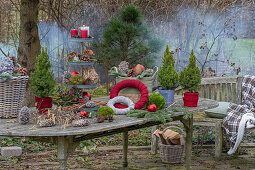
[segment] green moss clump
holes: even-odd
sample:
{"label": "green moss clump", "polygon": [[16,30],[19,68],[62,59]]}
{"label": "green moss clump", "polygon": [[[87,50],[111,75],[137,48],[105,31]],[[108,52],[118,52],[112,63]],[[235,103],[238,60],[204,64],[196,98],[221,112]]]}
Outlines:
{"label": "green moss clump", "polygon": [[148,99],[147,106],[151,104],[155,104],[157,106],[157,110],[160,110],[165,108],[165,100],[163,96],[158,93],[154,93],[150,95]]}
{"label": "green moss clump", "polygon": [[82,75],[78,74],[76,75],[72,75],[69,80],[69,84],[72,85],[82,85],[83,84],[85,80]]}
{"label": "green moss clump", "polygon": [[114,113],[113,109],[107,106],[103,106],[99,108],[98,112],[98,116],[104,116],[105,118],[106,120],[108,116],[109,115],[114,115]]}
{"label": "green moss clump", "polygon": [[200,70],[196,65],[196,58],[194,54],[193,49],[190,55],[189,62],[189,63],[188,67],[183,69],[183,70],[180,74],[180,84],[184,89],[189,91],[190,92],[197,92],[200,87],[201,83],[201,75]]}
{"label": "green moss clump", "polygon": [[162,65],[159,69],[158,76],[158,80],[160,84],[164,90],[168,90],[172,89],[174,85],[178,82],[179,78],[179,75],[175,68],[175,63],[174,58],[169,49],[168,45],[167,45],[165,50],[164,55],[162,58]]}

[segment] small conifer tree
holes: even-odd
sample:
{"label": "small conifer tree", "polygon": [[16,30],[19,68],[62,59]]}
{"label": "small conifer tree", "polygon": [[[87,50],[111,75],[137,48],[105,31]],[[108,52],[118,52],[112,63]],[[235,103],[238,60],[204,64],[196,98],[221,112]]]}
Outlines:
{"label": "small conifer tree", "polygon": [[175,61],[173,56],[169,50],[168,44],[165,51],[164,54],[164,56],[162,58],[162,65],[159,69],[158,78],[158,80],[160,84],[164,90],[169,90],[178,82],[179,78],[179,76],[175,68]]}
{"label": "small conifer tree", "polygon": [[52,94],[56,85],[56,81],[54,77],[53,71],[51,69],[51,64],[49,60],[49,57],[47,53],[47,48],[42,48],[41,54],[37,56],[37,60],[35,66],[35,70],[31,75],[30,80],[31,78],[31,88],[36,96],[40,98],[43,98],[50,97]]}
{"label": "small conifer tree", "polygon": [[180,84],[184,89],[189,91],[190,92],[197,92],[200,86],[201,82],[201,75],[200,70],[196,65],[196,58],[194,54],[193,49],[190,55],[188,67],[183,69],[183,70],[180,74]]}

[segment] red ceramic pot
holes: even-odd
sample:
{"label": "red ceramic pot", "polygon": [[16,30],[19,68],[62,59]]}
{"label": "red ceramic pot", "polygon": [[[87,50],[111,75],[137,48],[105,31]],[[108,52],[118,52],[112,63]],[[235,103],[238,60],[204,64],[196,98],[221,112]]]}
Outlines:
{"label": "red ceramic pot", "polygon": [[35,103],[36,109],[37,109],[39,113],[47,113],[48,109],[52,108],[53,99],[51,97],[45,98],[40,98],[36,96],[35,97]]}
{"label": "red ceramic pot", "polygon": [[193,93],[185,92],[184,95],[183,99],[184,105],[184,106],[191,107],[197,107],[198,102],[199,98],[199,92]]}

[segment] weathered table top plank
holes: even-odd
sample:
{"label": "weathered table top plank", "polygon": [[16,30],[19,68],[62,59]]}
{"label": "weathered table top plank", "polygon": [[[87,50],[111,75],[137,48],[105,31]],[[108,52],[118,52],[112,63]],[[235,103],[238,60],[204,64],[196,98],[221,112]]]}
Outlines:
{"label": "weathered table top plank", "polygon": [[[7,122],[11,120],[9,119],[0,119],[0,136],[28,136],[32,137],[41,136],[47,137],[60,136],[72,136],[87,135],[95,133],[111,131],[112,130],[124,128],[128,128],[133,126],[137,126],[138,127],[149,122],[153,122],[150,120],[146,120],[142,118],[127,117],[123,115],[116,115],[114,121],[110,123],[107,122],[103,123],[95,123],[89,126],[83,127],[68,127],[64,130],[61,126],[47,127],[39,128],[34,130],[30,129],[35,125],[33,124],[22,125],[18,123],[9,123]],[[200,98],[199,100],[198,107],[191,108],[185,107],[186,108],[191,112],[202,111],[208,109],[213,108],[218,106],[218,102],[217,102],[213,100]],[[182,101],[180,101],[181,96],[176,96],[175,99],[179,101],[176,105],[178,106],[182,106],[183,105]],[[181,116],[184,114],[179,112],[178,113],[174,113],[170,116],[172,117],[176,117]]]}

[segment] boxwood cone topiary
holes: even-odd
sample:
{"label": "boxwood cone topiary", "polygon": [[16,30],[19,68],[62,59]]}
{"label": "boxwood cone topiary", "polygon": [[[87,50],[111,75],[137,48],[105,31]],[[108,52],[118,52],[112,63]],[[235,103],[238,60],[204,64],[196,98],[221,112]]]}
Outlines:
{"label": "boxwood cone topiary", "polygon": [[47,48],[42,48],[41,54],[37,56],[37,60],[35,66],[35,70],[31,75],[30,80],[31,78],[31,88],[36,96],[42,98],[50,97],[53,93],[55,89],[54,89],[57,83],[54,77],[53,71],[51,70],[51,66],[52,66],[49,60],[49,57],[47,53]]}
{"label": "boxwood cone topiary", "polygon": [[110,115],[114,115],[114,113],[113,109],[107,106],[103,106],[99,108],[98,113],[98,118],[100,116],[104,116],[106,120],[109,114]]}
{"label": "boxwood cone topiary", "polygon": [[190,92],[198,92],[199,86],[200,88],[201,80],[201,75],[200,70],[196,65],[196,58],[194,54],[193,49],[190,55],[188,67],[183,69],[183,70],[180,74],[180,84],[184,89],[189,91]]}
{"label": "boxwood cone topiary", "polygon": [[165,51],[164,54],[164,56],[162,58],[162,65],[159,69],[158,76],[158,80],[160,84],[164,90],[169,90],[178,82],[179,78],[179,77],[178,73],[174,67],[175,65],[175,61],[173,57],[173,56],[169,50],[168,44]]}
{"label": "boxwood cone topiary", "polygon": [[148,107],[148,105],[153,104],[155,104],[157,106],[157,110],[160,110],[165,108],[165,100],[163,96],[158,93],[154,93],[149,96],[148,101],[146,107]]}

